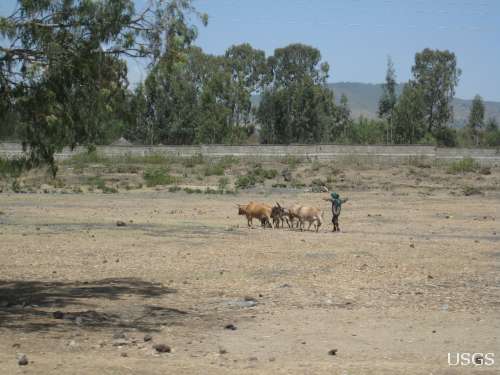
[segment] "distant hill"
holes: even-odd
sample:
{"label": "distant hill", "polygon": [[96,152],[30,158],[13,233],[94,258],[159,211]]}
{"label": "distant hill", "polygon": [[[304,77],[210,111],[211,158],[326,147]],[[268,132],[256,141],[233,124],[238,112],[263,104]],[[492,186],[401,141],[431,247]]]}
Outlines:
{"label": "distant hill", "polygon": [[[352,116],[355,118],[361,115],[371,118],[377,117],[378,102],[382,92],[382,84],[357,83],[353,82],[340,82],[327,84],[334,91],[337,102],[339,101],[342,94],[346,95],[349,101],[349,106],[352,112]],[[472,100],[468,100],[455,98],[453,103],[455,120],[454,125],[458,127],[464,126],[470,111]],[[486,120],[490,117],[495,117],[500,123],[500,102],[485,101],[486,115]],[[398,95],[402,92],[404,84],[398,84],[396,91]]]}

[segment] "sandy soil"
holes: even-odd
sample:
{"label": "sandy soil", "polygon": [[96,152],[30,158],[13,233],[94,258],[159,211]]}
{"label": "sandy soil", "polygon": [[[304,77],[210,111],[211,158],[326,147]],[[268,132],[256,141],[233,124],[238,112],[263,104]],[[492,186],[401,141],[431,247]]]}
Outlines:
{"label": "sandy soil", "polygon": [[[304,193],[262,194],[242,193],[237,196],[188,195],[182,192],[140,191],[115,194],[1,194],[0,199],[0,370],[1,374],[236,374],[245,373],[300,374],[498,374],[500,369],[500,200],[497,192],[484,196],[458,197],[442,191],[427,196],[411,188],[405,191],[350,192],[341,217],[342,234],[331,234],[329,207],[320,194]],[[278,229],[247,228],[245,218],[237,216],[235,204],[252,201],[313,204],[325,208],[326,225],[317,233]],[[448,352],[496,353],[495,366],[449,367]],[[157,354],[152,345],[159,343],[170,345],[171,353]],[[26,353],[30,362],[27,366],[18,366],[16,353]],[[144,334],[152,334],[152,341],[144,342]],[[126,227],[116,227],[117,220],[125,221]],[[224,329],[232,323],[237,330]]]}

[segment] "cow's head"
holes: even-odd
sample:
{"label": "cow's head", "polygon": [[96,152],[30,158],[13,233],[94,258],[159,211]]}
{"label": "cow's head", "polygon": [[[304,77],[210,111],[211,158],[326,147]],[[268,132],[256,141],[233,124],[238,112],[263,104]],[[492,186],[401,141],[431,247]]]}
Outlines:
{"label": "cow's head", "polygon": [[237,204],[238,210],[238,215],[245,215],[246,213],[246,211],[247,205]]}

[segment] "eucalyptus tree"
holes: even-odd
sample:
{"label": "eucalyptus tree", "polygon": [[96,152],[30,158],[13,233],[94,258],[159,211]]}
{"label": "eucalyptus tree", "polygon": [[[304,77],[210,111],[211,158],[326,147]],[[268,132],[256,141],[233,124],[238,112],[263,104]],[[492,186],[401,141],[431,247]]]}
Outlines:
{"label": "eucalyptus tree", "polygon": [[25,130],[23,134],[23,144],[29,151],[32,164],[48,163],[54,176],[58,170],[53,155],[66,146],[73,147],[80,144],[92,147],[98,140],[104,130],[101,125],[115,115],[114,103],[123,100],[128,82],[126,77],[127,69],[124,57],[149,59],[153,64],[168,54],[171,66],[182,57],[182,52],[196,38],[197,30],[191,17],[199,17],[204,25],[207,21],[207,16],[196,11],[190,0],[150,0],[144,9],[136,10],[133,0],[19,0],[15,11],[9,16],[0,18],[0,32],[2,39],[0,50],[0,107],[4,115],[6,107],[15,106],[20,114]]}

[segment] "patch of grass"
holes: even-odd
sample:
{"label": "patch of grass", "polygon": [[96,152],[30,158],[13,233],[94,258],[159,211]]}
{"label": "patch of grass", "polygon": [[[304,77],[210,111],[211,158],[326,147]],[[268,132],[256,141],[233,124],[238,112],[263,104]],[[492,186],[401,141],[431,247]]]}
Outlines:
{"label": "patch of grass", "polygon": [[291,155],[286,155],[281,161],[283,164],[287,164],[291,169],[295,169],[302,161],[301,159],[295,156]]}
{"label": "patch of grass", "polygon": [[476,171],[479,167],[478,163],[473,159],[471,158],[464,158],[464,159],[457,161],[453,162],[448,168],[448,173],[453,174],[458,174],[463,173],[472,172]]}
{"label": "patch of grass", "polygon": [[92,164],[109,164],[111,160],[107,157],[98,153],[96,150],[92,150],[92,151],[76,154],[67,159],[62,163],[66,164],[73,165],[73,166],[82,168],[87,165]]}
{"label": "patch of grass", "polygon": [[272,187],[275,188],[286,188],[287,186],[287,184],[283,183],[276,183],[272,184]]}
{"label": "patch of grass", "polygon": [[411,166],[417,167],[420,168],[431,168],[431,165],[425,156],[410,156],[408,160],[408,164]]}
{"label": "patch of grass", "polygon": [[178,178],[173,176],[169,175],[167,170],[163,168],[149,168],[144,171],[143,176],[147,186],[151,187],[159,185],[169,185],[174,184],[178,182]]}
{"label": "patch of grass", "polygon": [[202,194],[203,192],[202,190],[198,188],[194,189],[187,187],[183,189],[184,191],[185,192],[189,194],[194,194],[194,193],[198,194]]}
{"label": "patch of grass", "polygon": [[466,186],[464,187],[463,188],[463,193],[465,196],[478,195],[482,195],[482,191],[477,187],[471,186]]}
{"label": "patch of grass", "polygon": [[113,187],[109,187],[105,185],[102,190],[103,193],[108,194],[114,194],[119,192],[117,188]]}
{"label": "patch of grass", "polygon": [[96,188],[102,190],[104,190],[106,186],[105,182],[101,177],[97,176],[92,176],[94,177],[89,177],[87,180],[87,184],[90,185],[91,188]]}
{"label": "patch of grass", "polygon": [[188,168],[192,168],[197,165],[203,164],[204,160],[202,155],[201,154],[197,154],[190,157],[182,159],[181,162],[184,167]]}
{"label": "patch of grass", "polygon": [[312,171],[317,172],[321,169],[323,165],[317,160],[316,159],[312,162],[311,169]]}
{"label": "patch of grass", "polygon": [[203,172],[205,176],[214,176],[212,175],[219,176],[223,176],[224,174],[225,169],[223,165],[218,163],[210,163],[204,166],[204,170]]}
{"label": "patch of grass", "polygon": [[302,188],[306,187],[306,185],[303,181],[295,179],[293,181],[292,179],[291,186],[294,188]]}
{"label": "patch of grass", "polygon": [[227,177],[220,177],[218,181],[218,189],[222,191],[225,191],[227,188],[229,184],[229,178]]}

